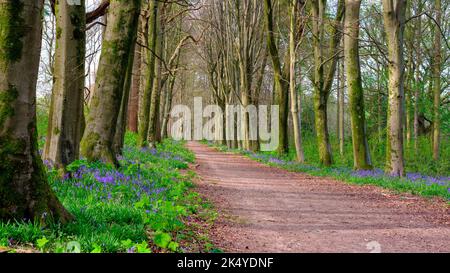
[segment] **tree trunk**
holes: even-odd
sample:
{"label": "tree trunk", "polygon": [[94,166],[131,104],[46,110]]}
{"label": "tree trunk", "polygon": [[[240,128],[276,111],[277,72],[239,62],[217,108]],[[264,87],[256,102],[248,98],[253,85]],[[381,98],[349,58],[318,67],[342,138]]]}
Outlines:
{"label": "tree trunk", "polygon": [[[326,0],[319,0],[312,3],[313,36],[314,58],[315,67],[314,78],[314,101],[315,123],[316,133],[318,144],[318,148],[320,163],[326,166],[330,166],[333,162],[330,142],[329,138],[327,104],[332,85],[337,63],[337,51],[342,37],[340,28],[342,23],[342,19],[344,14],[344,0],[339,0],[335,21],[336,25],[333,29],[331,35],[329,50],[331,58],[331,63],[327,67],[324,58],[324,53],[323,44],[325,40],[325,24]],[[324,70],[328,67],[327,71]]]}
{"label": "tree trunk", "polygon": [[267,32],[267,45],[272,62],[274,73],[274,86],[275,104],[279,105],[279,144],[277,151],[280,156],[287,153],[289,148],[287,128],[288,114],[288,99],[289,87],[286,83],[287,79],[283,78],[279,54],[274,35],[273,13],[272,0],[265,0],[264,5],[265,23]]}
{"label": "tree trunk", "polygon": [[165,100],[163,114],[163,119],[161,128],[161,138],[164,139],[168,137],[168,126],[172,104],[173,96],[173,92],[176,80],[178,65],[179,67],[180,55],[178,55],[177,59],[177,63],[175,67],[175,71],[173,76],[171,76],[168,87],[167,86],[167,91],[165,95]]}
{"label": "tree trunk", "polygon": [[0,2],[0,20],[1,24],[0,39],[0,176],[0,220],[39,220],[45,223],[48,218],[64,223],[72,219],[71,215],[64,209],[47,182],[46,171],[38,152],[36,120],[36,87],[38,72],[42,33],[41,14],[43,6],[43,1],[29,0],[9,0]]}
{"label": "tree trunk", "polygon": [[149,12],[150,12],[148,30],[148,46],[150,50],[147,50],[147,60],[149,63],[146,70],[145,77],[145,87],[143,93],[141,106],[139,110],[140,119],[139,122],[139,144],[142,148],[148,144],[149,121],[151,101],[156,69],[156,57],[154,54],[156,50],[158,31],[158,18],[159,2],[155,0],[151,0]]}
{"label": "tree trunk", "polygon": [[113,151],[115,155],[121,155],[124,145],[124,140],[126,132],[127,122],[128,104],[129,106],[130,91],[133,79],[133,75],[134,61],[135,56],[134,52],[136,45],[136,40],[134,40],[132,47],[132,54],[129,54],[128,66],[125,79],[119,113],[116,126],[116,129],[113,142]]}
{"label": "tree trunk", "polygon": [[127,126],[129,131],[136,133],[138,132],[138,119],[139,105],[140,89],[141,83],[140,85],[141,73],[141,48],[137,46],[136,47],[134,56],[134,60],[132,76],[132,86],[131,88],[128,109]]}
{"label": "tree trunk", "polygon": [[299,114],[297,93],[296,86],[296,75],[295,71],[296,65],[296,44],[295,42],[296,22],[297,0],[291,0],[290,19],[290,31],[289,40],[290,62],[290,92],[291,112],[293,123],[294,138],[296,153],[296,157],[298,162],[302,163],[305,161],[302,144],[301,127],[300,119]]}
{"label": "tree trunk", "polygon": [[[422,54],[419,49],[417,52],[417,58],[415,74],[415,81],[414,96],[415,100],[414,105],[414,115],[413,119],[414,119],[413,123],[414,131],[414,150],[416,156],[418,153],[418,149],[419,127],[419,107],[421,100],[420,95],[422,92],[422,88],[420,72],[420,68],[422,64]],[[420,45],[421,41],[422,25],[422,21],[420,16],[417,20],[417,29],[415,34],[416,38],[416,42]],[[422,12],[422,3],[419,3],[418,13]]]}
{"label": "tree trunk", "polygon": [[[152,91],[151,96],[150,109],[149,114],[149,118],[148,135],[147,142],[150,147],[155,147],[155,145],[161,141],[160,126],[160,111],[161,93],[163,85],[163,63],[161,59],[157,59],[156,65]],[[164,18],[164,5],[161,10],[160,23],[156,31],[160,32],[157,38],[156,54],[162,59],[165,45],[164,40],[165,29]]]}
{"label": "tree trunk", "polygon": [[393,176],[404,176],[404,158],[403,135],[404,76],[404,59],[403,48],[404,44],[403,40],[406,6],[406,0],[383,0],[383,10],[384,26],[387,38],[388,54],[389,84],[388,82],[389,96],[387,126],[387,145],[386,149],[387,163],[386,169],[389,174]]}
{"label": "tree trunk", "polygon": [[122,98],[124,84],[129,61],[129,55],[133,54],[132,50],[136,35],[141,1],[139,0],[131,1],[112,1],[108,15],[108,24],[105,33],[96,81],[96,90],[92,99],[90,112],[88,116],[86,129],[81,144],[81,154],[90,161],[102,160],[117,166],[118,162],[114,153],[112,146]]}
{"label": "tree trunk", "polygon": [[339,112],[338,116],[339,132],[339,143],[340,155],[344,157],[345,149],[345,69],[344,60],[341,61],[340,75],[339,98],[338,97]]}
{"label": "tree trunk", "polygon": [[344,46],[348,88],[350,97],[350,105],[352,136],[354,163],[354,168],[358,170],[372,169],[372,166],[366,133],[365,111],[364,104],[364,94],[361,77],[361,73],[359,53],[359,21],[361,1],[359,0],[345,0]]}
{"label": "tree trunk", "polygon": [[442,62],[441,39],[441,34],[440,30],[442,18],[441,0],[435,0],[436,25],[435,27],[434,50],[433,67],[432,71],[433,75],[433,111],[434,115],[433,124],[433,159],[437,161],[439,159],[440,141],[440,128],[441,124],[440,117],[440,106],[441,84],[441,72]]}
{"label": "tree trunk", "polygon": [[53,163],[55,167],[62,168],[79,158],[79,150],[82,133],[82,124],[84,120],[83,106],[84,102],[85,70],[85,33],[86,23],[85,2],[81,0],[80,5],[70,5],[65,1],[56,1],[55,5],[56,13],[56,27],[57,31],[56,40],[56,48],[54,66],[54,79],[48,126],[47,137],[43,155],[43,158]]}

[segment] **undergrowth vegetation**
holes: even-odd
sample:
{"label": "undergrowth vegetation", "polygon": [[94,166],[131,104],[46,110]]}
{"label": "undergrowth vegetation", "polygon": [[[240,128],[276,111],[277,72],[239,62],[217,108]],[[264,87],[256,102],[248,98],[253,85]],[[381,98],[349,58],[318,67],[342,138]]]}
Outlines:
{"label": "undergrowth vegetation", "polygon": [[45,162],[49,169],[49,182],[62,203],[76,219],[65,225],[54,224],[48,215],[43,215],[39,221],[32,222],[16,222],[0,223],[0,246],[18,249],[38,250],[44,252],[137,252],[141,253],[154,252],[200,252],[213,250],[207,235],[207,227],[214,219],[215,215],[210,204],[202,200],[198,194],[192,191],[194,174],[188,171],[180,172],[180,169],[186,169],[189,163],[194,162],[194,155],[184,147],[183,143],[167,140],[153,149],[136,149],[136,135],[128,133],[126,137],[126,146],[120,159],[121,167],[117,169],[101,162],[91,163],[81,159],[68,166],[67,171],[63,178],[58,171],[52,168],[50,162]]}

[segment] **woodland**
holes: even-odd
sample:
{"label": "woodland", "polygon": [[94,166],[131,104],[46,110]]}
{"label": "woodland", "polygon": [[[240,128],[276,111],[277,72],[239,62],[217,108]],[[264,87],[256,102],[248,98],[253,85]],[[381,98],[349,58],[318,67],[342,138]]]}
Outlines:
{"label": "woodland", "polygon": [[[222,122],[216,129],[225,132],[231,127],[240,138],[200,141],[220,151],[237,153],[264,164],[283,169],[360,184],[367,184],[428,198],[437,198],[447,204],[450,199],[450,37],[450,0],[166,0],[5,0],[0,2],[0,251],[27,252],[211,252],[220,251],[209,238],[208,230],[218,215],[212,203],[195,191],[195,154],[184,141],[174,140],[171,128],[178,118],[170,114],[175,105],[193,106],[194,97],[202,97],[204,105],[218,105],[224,112]],[[275,151],[261,151],[261,141],[250,137],[251,117],[243,111],[238,123],[226,124],[226,105],[254,106],[278,105],[278,144]]]}

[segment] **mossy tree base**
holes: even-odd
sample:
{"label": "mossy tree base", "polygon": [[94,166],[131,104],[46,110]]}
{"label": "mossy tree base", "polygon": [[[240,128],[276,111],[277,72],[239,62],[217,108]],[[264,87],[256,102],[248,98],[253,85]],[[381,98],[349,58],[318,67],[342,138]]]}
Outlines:
{"label": "mossy tree base", "polygon": [[[0,169],[0,220],[39,220],[45,222],[50,219],[65,223],[73,218],[60,203],[47,182],[46,171],[38,152],[36,122],[36,86],[39,64],[42,31],[41,14],[44,1],[28,0],[20,1],[4,1],[0,3],[0,22],[2,26],[0,33]],[[23,50],[23,45],[27,45],[27,51]]]}

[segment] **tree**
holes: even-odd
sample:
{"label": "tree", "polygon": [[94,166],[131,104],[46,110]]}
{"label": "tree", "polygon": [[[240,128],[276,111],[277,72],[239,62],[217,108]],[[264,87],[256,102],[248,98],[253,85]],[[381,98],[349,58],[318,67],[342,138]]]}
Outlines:
{"label": "tree", "polygon": [[85,31],[86,25],[85,2],[84,0],[78,5],[74,5],[70,4],[66,1],[55,1],[57,35],[56,36],[56,48],[54,64],[54,78],[47,136],[43,157],[53,163],[57,168],[63,168],[78,158],[84,120],[83,105],[84,86],[85,76],[85,50],[86,38]]}
{"label": "tree", "polygon": [[132,47],[131,52],[129,56],[128,64],[126,73],[125,78],[119,113],[117,121],[115,133],[113,141],[113,151],[115,155],[121,155],[123,150],[125,134],[126,133],[127,121],[128,108],[129,104],[130,92],[133,80],[133,74],[135,54],[134,53],[136,45],[136,39],[132,43]]}
{"label": "tree", "polygon": [[442,15],[441,0],[435,0],[435,11],[436,15],[434,45],[434,53],[432,73],[433,85],[433,146],[433,159],[437,161],[439,159],[440,141],[440,128],[441,124],[440,117],[441,78],[442,61],[441,44],[441,27]]}
{"label": "tree", "polygon": [[299,109],[297,89],[296,82],[296,41],[295,37],[297,18],[296,14],[298,10],[303,11],[304,9],[304,2],[302,1],[299,8],[299,0],[292,0],[290,4],[290,28],[289,41],[290,63],[290,92],[291,112],[293,123],[295,148],[297,161],[302,163],[305,161],[302,144],[301,127],[301,117],[299,114]]}
{"label": "tree", "polygon": [[43,1],[29,0],[7,0],[0,3],[0,22],[2,22],[0,34],[0,174],[0,219],[33,220],[47,218],[56,220],[64,223],[73,218],[60,203],[47,182],[46,171],[38,152],[36,121],[36,87],[42,36],[41,12],[43,7]]}
{"label": "tree", "polygon": [[[274,34],[273,11],[272,0],[265,0],[264,5],[265,25],[267,33],[267,47],[272,61],[272,65],[274,72],[274,90],[275,102],[279,107],[279,145],[277,151],[278,155],[286,154],[289,148],[287,127],[288,121],[288,96],[289,92],[288,79],[289,75],[283,73],[276,40]],[[285,67],[290,67],[289,63],[285,62]],[[289,61],[289,52],[287,55]]]}
{"label": "tree", "polygon": [[364,101],[364,92],[362,84],[359,51],[359,42],[358,44],[360,26],[359,21],[361,1],[359,0],[345,0],[344,45],[345,54],[344,52],[346,66],[348,87],[350,98],[350,107],[352,136],[354,163],[354,168],[358,170],[365,169],[372,169],[372,165],[371,161],[366,132],[365,112]]}
{"label": "tree", "polygon": [[[330,140],[329,141],[328,120],[327,105],[333,81],[337,63],[338,47],[342,37],[340,28],[342,23],[342,19],[344,14],[344,0],[339,0],[336,17],[334,21],[336,25],[332,28],[330,39],[329,52],[329,60],[325,60],[324,48],[323,44],[325,41],[325,22],[326,0],[318,0],[312,2],[312,26],[313,36],[314,58],[314,75],[313,79],[314,91],[314,106],[316,134],[318,143],[318,148],[320,163],[326,166],[330,166],[333,161]],[[330,61],[332,63],[327,66],[325,65]]]}
{"label": "tree", "polygon": [[339,140],[339,145],[340,155],[342,156],[344,155],[345,133],[345,127],[344,129],[345,123],[345,68],[344,61],[342,60],[339,65],[338,73],[339,81],[338,87],[337,106],[338,112],[337,110],[337,114],[338,122],[337,120],[338,128],[337,133]]}
{"label": "tree", "polygon": [[114,137],[120,108],[124,84],[129,61],[129,55],[133,54],[132,50],[136,35],[141,2],[140,0],[134,0],[130,1],[112,1],[107,19],[108,23],[105,32],[99,66],[97,73],[95,91],[91,101],[86,128],[81,144],[81,154],[90,161],[101,160],[118,166],[118,163],[112,147]]}
{"label": "tree", "polygon": [[158,57],[155,64],[155,68],[153,84],[150,99],[149,119],[148,124],[147,140],[147,144],[151,147],[155,147],[157,142],[158,144],[161,140],[161,136],[160,131],[161,127],[160,116],[160,110],[161,96],[163,84],[163,64],[165,55],[166,51],[164,50],[166,45],[165,40],[165,29],[166,31],[165,18],[167,5],[164,2],[160,10],[159,25],[157,21],[156,29],[157,33],[156,40],[156,50],[151,53]]}
{"label": "tree", "polygon": [[150,0],[150,6],[149,10],[150,12],[148,22],[148,45],[149,49],[147,53],[147,59],[149,63],[145,72],[145,86],[142,97],[142,103],[139,112],[140,117],[139,122],[139,144],[142,148],[147,145],[149,128],[150,108],[156,70],[156,56],[155,56],[157,41],[158,31],[157,27],[159,6],[159,2],[155,0]]}
{"label": "tree", "polygon": [[404,176],[404,170],[403,124],[404,86],[404,63],[403,42],[406,6],[406,0],[383,0],[383,11],[384,25],[388,48],[388,58],[389,82],[388,84],[389,94],[387,126],[386,171],[393,176]]}
{"label": "tree", "polygon": [[[134,65],[132,73],[132,85],[131,89],[128,109],[127,126],[129,131],[136,133],[138,133],[138,124],[139,104],[139,100],[141,88],[141,56],[142,48],[136,45],[134,60]],[[137,37],[140,42],[142,34]],[[142,31],[142,26],[140,26],[138,30]],[[139,21],[142,22],[142,20]]]}

